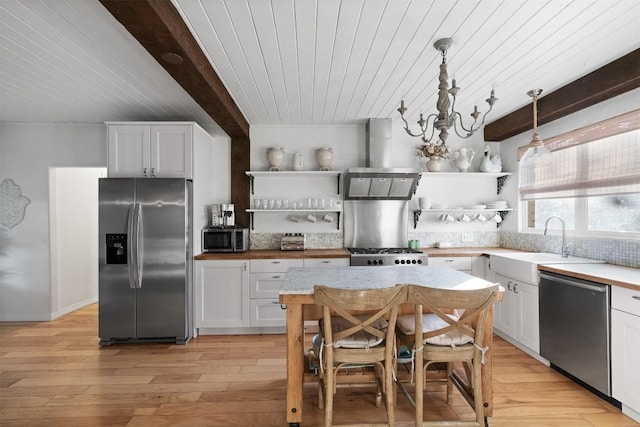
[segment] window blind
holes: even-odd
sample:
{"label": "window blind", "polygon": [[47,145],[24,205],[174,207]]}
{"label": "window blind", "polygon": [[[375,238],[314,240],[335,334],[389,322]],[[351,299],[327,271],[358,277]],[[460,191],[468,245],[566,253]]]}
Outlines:
{"label": "window blind", "polygon": [[[571,138],[554,138],[545,144],[553,152],[551,162],[544,166],[520,167],[520,194],[522,200],[584,197],[636,193],[640,193],[640,131],[639,126],[630,126],[630,122],[639,123],[640,109],[626,115],[630,120],[625,120],[625,126],[615,128],[617,134],[593,140],[593,132],[582,130],[573,132]],[[602,127],[602,123],[591,126],[598,126]]]}

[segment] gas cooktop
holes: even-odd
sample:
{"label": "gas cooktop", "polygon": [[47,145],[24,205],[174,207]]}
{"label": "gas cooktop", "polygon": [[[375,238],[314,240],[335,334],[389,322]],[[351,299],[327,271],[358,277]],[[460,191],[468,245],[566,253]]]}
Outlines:
{"label": "gas cooktop", "polygon": [[428,261],[428,256],[423,252],[406,248],[345,248],[351,254],[350,261],[350,266],[357,266],[410,265],[427,265]]}

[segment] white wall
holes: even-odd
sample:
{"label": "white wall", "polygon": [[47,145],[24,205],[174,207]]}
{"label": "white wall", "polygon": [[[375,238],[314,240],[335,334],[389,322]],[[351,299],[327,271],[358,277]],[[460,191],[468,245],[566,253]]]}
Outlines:
{"label": "white wall", "polygon": [[[365,123],[341,125],[289,125],[285,126],[265,125],[255,125],[251,127],[251,170],[266,171],[269,167],[265,149],[272,146],[282,146],[285,151],[285,158],[281,170],[292,170],[293,153],[302,152],[304,161],[304,170],[318,170],[313,151],[320,147],[333,147],[333,157],[332,170],[343,171],[350,167],[365,167]],[[417,197],[430,196],[434,203],[445,203],[452,207],[498,199],[495,194],[496,180],[470,180],[462,176],[431,179],[423,177],[414,198],[409,204],[409,212],[418,208]],[[255,197],[268,198],[288,198],[292,200],[300,200],[311,196],[335,193],[335,183],[320,181],[316,178],[300,178],[292,182],[290,178],[256,179]],[[342,233],[335,226],[320,223],[312,224],[305,221],[294,223],[285,215],[263,213],[255,215],[255,232],[289,232]],[[421,139],[409,136],[401,126],[397,125],[392,128],[392,166],[403,168],[425,169],[425,159],[417,157],[417,147],[422,143]],[[473,149],[475,153],[470,172],[478,172],[485,145],[481,131],[468,139],[463,140],[454,135],[447,144],[453,152],[462,147]],[[457,223],[445,226],[447,232],[472,231],[497,231],[494,223]],[[419,221],[417,231],[443,231],[443,225],[434,217]],[[457,170],[451,161],[444,161],[442,172],[453,172]],[[490,143],[493,154],[497,154],[499,150],[498,143]],[[413,217],[410,212],[410,223],[413,224]]]}
{"label": "white wall", "polygon": [[212,203],[229,203],[231,196],[230,171],[230,139],[226,137],[212,137],[203,130],[196,126],[196,137],[194,141],[194,167],[193,204],[194,208],[193,217],[193,255],[201,254],[201,230],[210,225],[211,218],[210,207]]}
{"label": "white wall", "polygon": [[52,317],[56,318],[97,301],[98,291],[98,179],[106,176],[106,168],[65,168],[50,168],[50,198],[51,278],[51,307]]}
{"label": "white wall", "polygon": [[48,320],[52,318],[49,243],[49,168],[75,166],[106,167],[106,129],[104,124],[21,124],[1,123],[0,128],[0,181],[10,178],[22,188],[22,193],[31,199],[31,204],[27,207],[24,221],[10,230],[2,230],[0,249],[0,320]]}

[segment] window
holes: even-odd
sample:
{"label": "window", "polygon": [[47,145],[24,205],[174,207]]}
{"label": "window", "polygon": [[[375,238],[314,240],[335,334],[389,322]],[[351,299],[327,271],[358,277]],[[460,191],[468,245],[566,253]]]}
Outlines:
{"label": "window", "polygon": [[[555,214],[565,221],[568,231],[580,235],[595,235],[640,238],[640,109],[630,113],[544,141],[554,154],[552,162],[547,168],[520,171],[520,192],[525,220],[524,231],[543,230],[547,219]],[[560,221],[549,222],[549,229],[560,228]]]}
{"label": "window", "polygon": [[[573,231],[577,234],[588,235],[601,235],[635,237],[640,237],[640,193],[630,195],[608,196],[596,196],[585,198],[547,199],[524,202],[527,218],[526,227],[531,230],[536,229],[542,230],[547,219],[554,215],[561,217],[565,222],[568,231]],[[560,228],[560,222],[553,221],[548,224],[550,229]]]}

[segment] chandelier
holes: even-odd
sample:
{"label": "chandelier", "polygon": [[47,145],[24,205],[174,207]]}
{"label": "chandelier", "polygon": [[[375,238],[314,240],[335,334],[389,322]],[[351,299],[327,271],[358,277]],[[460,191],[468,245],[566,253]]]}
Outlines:
{"label": "chandelier", "polygon": [[[490,98],[486,99],[490,109],[482,116],[482,120],[478,122],[481,113],[475,105],[474,110],[470,115],[474,120],[469,129],[463,125],[461,114],[455,110],[456,97],[460,89],[453,78],[449,89],[446,55],[448,48],[452,45],[453,39],[445,38],[436,41],[434,45],[435,49],[440,51],[443,59],[440,67],[438,91],[438,98],[436,106],[438,113],[431,114],[425,119],[420,112],[420,118],[417,122],[420,128],[420,132],[414,133],[410,130],[409,125],[403,114],[407,111],[403,100],[397,110],[405,124],[405,130],[410,136],[421,137],[423,142],[429,143],[433,140],[436,128],[439,132],[439,142],[435,145],[444,145],[449,134],[449,129],[453,128],[456,134],[462,138],[468,138],[484,125],[485,118],[492,109],[497,99],[494,95],[494,90],[491,91]],[[430,129],[430,137],[426,136]]]}

